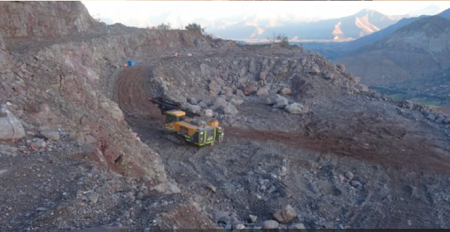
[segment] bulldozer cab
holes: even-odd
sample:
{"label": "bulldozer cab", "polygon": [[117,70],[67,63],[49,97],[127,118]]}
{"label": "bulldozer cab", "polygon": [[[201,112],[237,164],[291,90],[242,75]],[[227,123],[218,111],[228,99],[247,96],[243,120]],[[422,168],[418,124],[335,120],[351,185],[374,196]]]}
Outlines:
{"label": "bulldozer cab", "polygon": [[186,113],[182,111],[178,110],[170,110],[166,112],[166,119],[165,123],[167,124],[168,123],[184,121],[185,117],[186,117]]}

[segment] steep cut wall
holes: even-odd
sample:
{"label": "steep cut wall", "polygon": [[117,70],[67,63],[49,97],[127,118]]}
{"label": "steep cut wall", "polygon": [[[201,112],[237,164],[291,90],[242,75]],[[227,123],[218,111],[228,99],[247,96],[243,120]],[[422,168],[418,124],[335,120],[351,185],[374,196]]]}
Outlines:
{"label": "steep cut wall", "polygon": [[[0,66],[5,66],[0,71],[1,82],[0,91],[0,99],[11,103],[10,109],[24,124],[25,129],[30,135],[38,134],[43,130],[61,130],[77,140],[83,146],[89,146],[93,149],[89,158],[120,174],[135,178],[141,178],[156,190],[164,192],[177,192],[177,188],[167,180],[165,171],[159,155],[137,138],[125,120],[122,112],[115,102],[110,99],[115,81],[113,72],[123,70],[123,63],[130,59],[137,60],[157,54],[171,54],[178,49],[192,47],[202,50],[212,48],[211,40],[195,33],[183,31],[161,31],[130,28],[119,25],[110,26],[100,25],[95,32],[91,32],[94,23],[81,2],[3,2],[0,5],[0,31],[4,36],[6,46],[1,42]],[[11,49],[13,55],[10,60],[6,48]]]}
{"label": "steep cut wall", "polygon": [[72,35],[83,32],[92,31],[95,25],[95,22],[86,9],[80,2],[0,2],[0,29],[5,39],[39,39],[59,37]]}
{"label": "steep cut wall", "polygon": [[41,49],[33,58],[38,61],[31,60],[28,62],[38,62],[40,66],[55,67],[50,69],[46,68],[38,75],[42,82],[47,83],[51,87],[48,91],[65,102],[60,104],[67,108],[63,114],[71,121],[70,130],[75,138],[82,143],[91,145],[96,148],[98,159],[104,164],[125,175],[134,177],[147,176],[152,185],[158,185],[162,191],[170,191],[170,184],[165,183],[165,178],[164,168],[160,160],[159,155],[155,153],[144,144],[134,138],[131,130],[124,120],[123,114],[115,102],[107,98],[112,96],[112,92],[115,81],[114,72],[123,69],[123,63],[130,59],[138,60],[156,53],[172,52],[176,49],[195,46],[207,49],[212,46],[203,37],[187,32],[170,31],[166,32],[138,30],[132,34],[106,35],[83,42],[72,42],[55,44]]}

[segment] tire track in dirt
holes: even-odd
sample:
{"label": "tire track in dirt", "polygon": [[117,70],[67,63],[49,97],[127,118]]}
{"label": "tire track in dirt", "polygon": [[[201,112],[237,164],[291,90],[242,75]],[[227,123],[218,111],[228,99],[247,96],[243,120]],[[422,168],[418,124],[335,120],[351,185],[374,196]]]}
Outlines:
{"label": "tire track in dirt", "polygon": [[120,73],[119,76],[114,96],[114,100],[117,102],[124,113],[127,120],[133,120],[133,118],[138,118],[145,121],[154,121],[163,122],[164,118],[157,107],[149,101],[145,86],[145,78],[151,68],[144,66],[138,66],[134,67],[130,67]]}

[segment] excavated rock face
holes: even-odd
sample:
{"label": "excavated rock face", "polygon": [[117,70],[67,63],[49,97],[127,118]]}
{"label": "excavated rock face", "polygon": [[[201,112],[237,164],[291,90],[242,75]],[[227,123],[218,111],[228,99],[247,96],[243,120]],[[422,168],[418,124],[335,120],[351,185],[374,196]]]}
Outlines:
{"label": "excavated rock face", "polygon": [[[93,28],[95,23],[80,2],[31,2],[27,3],[13,2],[1,2],[0,7],[0,31],[8,42],[8,46],[17,52],[11,60],[2,40],[0,38],[0,75],[1,79],[0,94],[2,101],[12,103],[7,116],[12,115],[25,122],[25,131],[30,132],[26,139],[34,141],[33,134],[42,134],[41,131],[61,129],[83,145],[90,146],[93,150],[91,159],[118,173],[131,177],[142,178],[149,186],[158,186],[155,190],[171,192],[166,177],[164,169],[158,155],[136,138],[124,119],[122,112],[114,102],[106,97],[107,88],[100,87],[114,84],[109,77],[127,58],[142,55],[152,49],[156,49],[158,45],[148,42],[152,37],[160,42],[166,40],[157,34],[137,31],[133,34],[123,34],[98,38],[93,34],[85,35]],[[52,40],[70,35],[72,40],[91,38],[89,42],[83,43]],[[173,34],[173,40],[179,41],[179,34]],[[35,39],[53,39],[36,43]],[[25,136],[22,128],[20,137]],[[18,138],[16,134],[9,138]]]}
{"label": "excavated rock face", "polygon": [[20,121],[8,110],[7,109],[6,104],[4,104],[0,106],[0,128],[3,128],[0,132],[0,140],[8,140],[19,139],[25,136],[25,132],[23,127]]}
{"label": "excavated rock face", "polygon": [[20,2],[0,2],[0,26],[4,35],[5,39],[34,39],[52,38],[72,35],[93,30],[95,22],[89,14],[86,8],[81,4],[77,2],[30,2],[26,3]]}
{"label": "excavated rock face", "polygon": [[40,127],[44,130],[62,128],[80,143],[93,147],[95,155],[92,159],[121,174],[132,177],[142,177],[148,185],[156,186],[154,190],[173,192],[172,184],[167,182],[164,168],[157,154],[140,141],[133,133],[124,119],[122,112],[112,100],[114,85],[119,71],[123,69],[123,64],[130,59],[139,60],[157,53],[173,52],[184,47],[194,47],[204,51],[219,46],[235,46],[220,40],[214,41],[192,32],[184,31],[164,31],[130,28],[120,25],[108,26],[96,24],[83,5],[79,2],[37,3],[3,2],[0,9],[1,17],[10,17],[10,20],[1,20],[0,32],[4,37],[8,48],[15,51],[14,61],[10,60],[4,44],[0,38],[0,67],[6,67],[0,70],[2,81],[1,100],[12,102],[11,112],[21,120],[27,122],[25,130],[39,134]]}
{"label": "excavated rock face", "polygon": [[161,184],[155,189],[159,190],[166,189],[170,192],[172,188],[162,188],[168,186],[165,182],[164,169],[157,155],[135,138],[124,120],[123,114],[116,103],[104,96],[112,97],[113,88],[115,81],[115,71],[121,70],[124,62],[131,58],[136,59],[141,58],[152,52],[160,52],[165,49],[174,49],[186,46],[194,46],[202,48],[210,48],[211,46],[205,38],[192,33],[175,31],[165,32],[142,30],[131,30],[130,33],[118,33],[114,35],[106,35],[94,38],[82,43],[72,42],[54,44],[36,51],[35,58],[26,60],[32,64],[38,64],[42,68],[38,72],[40,77],[45,77],[48,85],[52,87],[48,91],[67,101],[63,104],[73,106],[66,115],[71,122],[78,122],[79,124],[72,123],[70,130],[73,136],[82,143],[90,144],[96,148],[100,161],[114,170],[125,175],[136,177],[145,176],[151,185]]}

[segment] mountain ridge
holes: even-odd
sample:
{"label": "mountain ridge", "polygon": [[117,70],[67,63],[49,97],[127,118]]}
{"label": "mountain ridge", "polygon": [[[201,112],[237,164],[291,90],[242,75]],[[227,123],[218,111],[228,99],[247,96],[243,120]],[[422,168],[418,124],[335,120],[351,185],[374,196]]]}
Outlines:
{"label": "mountain ridge", "polygon": [[[224,38],[233,38],[239,40],[256,39],[266,39],[274,33],[285,33],[290,39],[294,38],[300,40],[308,39],[325,40],[341,40],[358,38],[367,35],[391,25],[400,20],[404,16],[395,16],[385,15],[374,10],[366,9],[352,15],[333,19],[329,19],[312,22],[286,23],[284,25],[273,27],[268,27],[269,20],[261,25],[257,22],[250,24],[244,21],[238,23],[223,30],[213,29],[210,30],[211,33]],[[231,32],[235,32],[234,36],[229,35]]]}
{"label": "mountain ridge", "polygon": [[[381,40],[369,45],[360,48],[336,60],[336,62],[344,64],[350,71],[356,75],[361,76],[361,81],[369,86],[398,89],[413,95],[424,94],[438,100],[444,104],[449,104],[445,91],[433,94],[431,86],[426,83],[430,80],[443,86],[450,85],[450,81],[444,78],[450,66],[450,43],[448,39],[450,36],[450,20],[438,15],[423,18],[409,24],[397,30],[393,33]],[[437,81],[436,76],[440,76],[443,81]]]}

